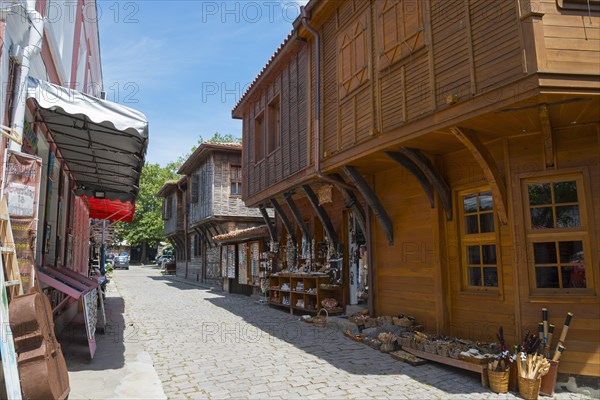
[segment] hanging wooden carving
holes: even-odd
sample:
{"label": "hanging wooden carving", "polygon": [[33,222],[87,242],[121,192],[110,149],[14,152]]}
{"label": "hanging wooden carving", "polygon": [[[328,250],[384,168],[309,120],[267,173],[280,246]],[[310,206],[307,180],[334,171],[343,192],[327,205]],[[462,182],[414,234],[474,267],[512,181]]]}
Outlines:
{"label": "hanging wooden carving", "polygon": [[333,185],[323,185],[317,190],[317,194],[319,205],[330,203],[333,201]]}

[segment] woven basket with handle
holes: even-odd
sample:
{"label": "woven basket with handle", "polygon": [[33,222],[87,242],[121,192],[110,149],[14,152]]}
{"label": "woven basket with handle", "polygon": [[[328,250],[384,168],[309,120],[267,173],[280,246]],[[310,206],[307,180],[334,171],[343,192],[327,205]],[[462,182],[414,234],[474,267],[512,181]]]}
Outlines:
{"label": "woven basket with handle", "polygon": [[[318,313],[317,316],[313,317],[313,324],[317,326],[322,327],[326,326],[328,314],[328,312],[325,308],[321,308]],[[326,315],[321,315],[321,314],[324,310],[325,314]]]}

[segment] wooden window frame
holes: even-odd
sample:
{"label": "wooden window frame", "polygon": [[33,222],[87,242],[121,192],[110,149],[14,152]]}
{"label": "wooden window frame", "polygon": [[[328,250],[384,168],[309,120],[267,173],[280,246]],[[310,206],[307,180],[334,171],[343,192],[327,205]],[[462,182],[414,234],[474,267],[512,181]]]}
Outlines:
{"label": "wooden window frame", "polygon": [[[366,84],[370,80],[371,57],[371,34],[367,9],[360,15],[342,31],[338,34],[336,51],[337,53],[337,73],[338,95],[340,99],[344,99]],[[362,41],[362,47],[358,45],[358,41]],[[358,54],[358,50],[362,48],[362,54]],[[363,64],[359,65],[359,59]]]}
{"label": "wooden window frame", "polygon": [[[263,110],[255,116],[254,121],[254,164],[257,165],[261,163],[266,157],[266,128],[265,111]],[[260,129],[256,128],[260,125]]]}
{"label": "wooden window frame", "polygon": [[[462,294],[486,294],[490,295],[503,296],[503,281],[502,274],[503,272],[501,260],[502,256],[500,238],[500,224],[493,198],[492,201],[493,206],[492,211],[494,227],[494,231],[490,232],[471,234],[466,233],[466,225],[464,221],[465,217],[463,198],[468,195],[477,195],[483,192],[491,192],[491,188],[487,185],[482,185],[478,186],[465,188],[456,191],[456,209],[458,233],[457,237],[459,242],[458,249],[460,256],[461,290]],[[496,270],[498,283],[498,287],[484,286],[475,286],[469,285],[468,278],[468,273],[467,246],[482,246],[492,244],[496,246]],[[482,260],[480,260],[480,268],[483,268]],[[479,210],[475,215],[480,215]],[[478,227],[480,223],[478,217]],[[481,280],[483,281],[483,274]]]}
{"label": "wooden window frame", "polygon": [[[241,197],[242,193],[242,169],[241,165],[231,164],[229,166],[229,183],[230,197]],[[233,193],[231,189],[234,182],[239,188],[239,193]],[[234,169],[234,168],[239,169],[239,179],[234,179],[233,173]]]}
{"label": "wooden window frame", "polygon": [[[578,298],[596,296],[595,290],[596,286],[594,270],[595,260],[591,244],[593,241],[591,237],[591,230],[589,224],[591,210],[588,205],[592,203],[587,189],[589,180],[587,174],[584,170],[571,169],[559,172],[553,171],[536,174],[526,174],[520,176],[520,185],[523,210],[524,231],[526,247],[527,273],[529,284],[529,291],[531,298],[548,296],[555,297],[573,297]],[[534,243],[555,242],[566,242],[569,241],[581,241],[585,257],[586,288],[538,288],[535,272]],[[531,217],[528,192],[528,185],[534,183],[553,183],[566,181],[575,181],[577,186],[577,192],[580,222],[580,226],[576,228],[553,228],[531,229]],[[560,260],[556,260],[560,275]],[[552,202],[553,211],[555,207],[553,197]]]}
{"label": "wooden window frame", "polygon": [[[266,139],[266,145],[267,147],[266,152],[267,157],[277,151],[281,146],[281,97],[279,93],[272,98],[267,107],[267,116]],[[272,118],[276,118],[276,122],[273,122]],[[276,111],[272,110],[276,107]]]}
{"label": "wooden window frame", "polygon": [[[425,33],[425,10],[421,0],[397,0],[391,1],[382,0],[376,3],[377,11],[377,27],[378,63],[380,71],[412,56],[418,51],[426,46]],[[409,30],[410,26],[405,21],[409,20],[413,21],[416,20],[416,29]],[[386,16],[389,12],[393,13],[395,18],[387,21]],[[394,32],[396,37],[386,37],[386,33]],[[386,24],[391,22],[393,25],[391,30]]]}
{"label": "wooden window frame", "polygon": [[164,198],[163,205],[163,214],[162,216],[164,221],[169,220],[172,216],[172,195],[169,195]]}
{"label": "wooden window frame", "polygon": [[191,181],[191,203],[199,203],[200,175],[197,170],[196,173],[193,173]]}
{"label": "wooden window frame", "polygon": [[600,0],[589,0],[589,9],[587,0],[556,0],[557,8],[565,10],[574,10],[579,11],[590,12],[594,13],[600,11]]}

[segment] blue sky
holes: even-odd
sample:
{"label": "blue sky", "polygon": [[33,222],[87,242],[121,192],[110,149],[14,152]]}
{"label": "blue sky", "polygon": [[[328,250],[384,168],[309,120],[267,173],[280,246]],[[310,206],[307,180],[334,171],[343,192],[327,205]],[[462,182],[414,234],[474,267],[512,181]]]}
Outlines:
{"label": "blue sky", "polygon": [[145,0],[141,1],[98,1],[101,50],[104,84],[108,99],[142,111],[148,117],[150,125],[150,144],[146,158],[148,162],[164,165],[187,153],[201,135],[206,140],[216,132],[241,137],[241,121],[231,119],[231,110],[247,86],[256,76],[292,28],[292,22],[299,13],[299,5],[306,1],[276,0],[207,1],[191,0],[185,1]]}

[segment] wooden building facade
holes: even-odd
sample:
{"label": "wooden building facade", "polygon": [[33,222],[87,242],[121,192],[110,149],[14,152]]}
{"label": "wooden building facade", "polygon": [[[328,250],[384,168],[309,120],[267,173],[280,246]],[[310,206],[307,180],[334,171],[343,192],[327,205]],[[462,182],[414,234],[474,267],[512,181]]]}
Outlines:
{"label": "wooden building facade", "polygon": [[[347,214],[365,215],[364,228],[368,250],[370,310],[379,315],[411,313],[429,330],[479,340],[492,340],[498,327],[502,325],[508,342],[518,343],[528,328],[535,332],[542,306],[549,308],[551,322],[560,327],[567,311],[575,313],[560,372],[600,376],[600,102],[600,2],[569,0],[518,0],[501,2],[449,0],[343,1],[311,0],[294,23],[294,32],[287,38],[233,110],[233,117],[243,119],[244,165],[244,200],[249,207],[276,207],[279,238],[291,231],[309,238],[323,234],[342,244],[346,258],[349,253]],[[333,186],[330,202],[312,204],[311,196]]]}
{"label": "wooden building facade", "polygon": [[222,281],[220,258],[220,249],[213,237],[233,230],[248,228],[264,223],[261,213],[256,209],[247,208],[241,200],[242,181],[241,170],[241,157],[242,147],[240,143],[215,143],[207,142],[200,145],[183,164],[178,172],[183,177],[176,182],[166,182],[158,195],[164,197],[163,212],[165,234],[174,246],[176,254],[177,275],[190,280],[213,283],[221,285]]}

